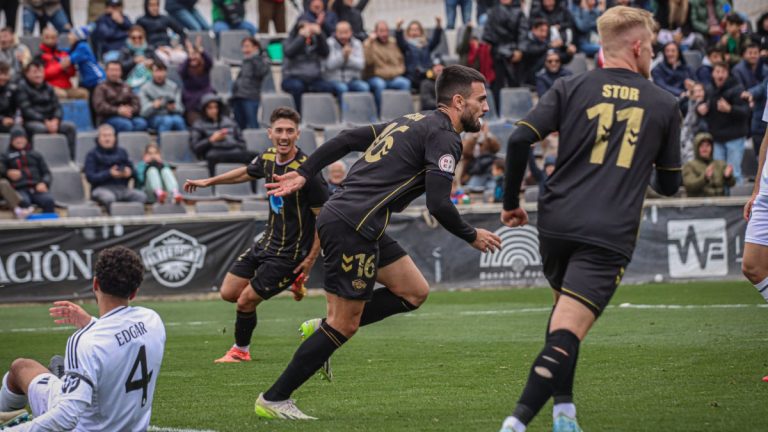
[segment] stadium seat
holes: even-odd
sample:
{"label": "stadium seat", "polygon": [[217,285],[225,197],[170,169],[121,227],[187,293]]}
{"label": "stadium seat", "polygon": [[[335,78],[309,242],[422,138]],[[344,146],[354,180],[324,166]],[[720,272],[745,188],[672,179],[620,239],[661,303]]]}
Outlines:
{"label": "stadium seat", "polygon": [[526,88],[505,88],[501,90],[500,101],[500,117],[510,122],[514,122],[524,117],[533,106],[533,101],[530,91]]}
{"label": "stadium seat", "polygon": [[524,197],[524,201],[527,203],[534,203],[538,201],[539,191],[539,186],[537,185],[532,185],[525,188]]}
{"label": "stadium seat", "polygon": [[117,136],[118,145],[127,151],[132,162],[136,163],[142,159],[145,148],[151,141],[150,135],[146,132],[122,132]]}
{"label": "stadium seat", "polygon": [[242,64],[243,56],[241,49],[241,43],[243,39],[250,36],[250,32],[243,30],[230,30],[228,31],[223,31],[219,33],[219,56],[220,60],[230,65],[238,65]]}
{"label": "stadium seat", "polygon": [[57,48],[60,50],[69,50],[70,46],[68,35],[67,33],[63,33],[58,35]]}
{"label": "stadium seat", "polygon": [[744,152],[742,158],[741,166],[742,170],[742,177],[745,179],[753,178],[756,176],[758,168],[758,161],[754,151],[754,147],[745,147]]}
{"label": "stadium seat", "polygon": [[700,51],[696,50],[687,50],[682,52],[683,58],[688,66],[694,71],[700,67],[702,63],[703,59],[703,55]]}
{"label": "stadium seat", "polygon": [[416,206],[425,207],[426,205],[426,194],[424,193],[417,197],[411,202],[410,206]]}
{"label": "stadium seat", "polygon": [[97,217],[102,216],[102,211],[100,207],[95,205],[74,205],[67,208],[67,213],[68,217]]}
{"label": "stadium seat", "polygon": [[4,153],[6,151],[10,141],[10,135],[6,133],[2,133],[1,135],[0,133],[0,153]]}
{"label": "stadium seat", "polygon": [[487,102],[489,106],[489,111],[484,115],[483,120],[491,122],[499,119],[497,107],[493,94],[490,90],[490,88],[486,87],[487,97]]}
{"label": "stadium seat", "polygon": [[324,143],[335,137],[341,132],[346,129],[348,129],[348,126],[342,125],[338,125],[336,126],[330,126],[325,128],[323,132],[323,137]]}
{"label": "stadium seat", "polygon": [[110,206],[110,216],[145,216],[144,204],[137,202],[113,202]]}
{"label": "stadium seat", "polygon": [[75,164],[82,169],[84,166],[87,154],[91,150],[97,145],[96,141],[98,134],[96,131],[80,132],[78,131],[76,139],[75,154]]}
{"label": "stadium seat", "polygon": [[243,132],[243,137],[246,143],[248,150],[259,153],[260,154],[264,152],[269,148],[272,147],[272,142],[268,139],[267,129],[245,129]]}
{"label": "stadium seat", "polygon": [[173,164],[197,164],[198,162],[195,156],[190,149],[189,140],[189,131],[168,131],[160,134],[159,142],[161,142],[161,152],[164,161]]}
{"label": "stadium seat", "polygon": [[252,211],[268,211],[270,208],[269,201],[265,200],[251,200],[247,201],[243,201],[241,205],[241,211],[245,212]]}
{"label": "stadium seat", "polygon": [[[214,186],[215,195],[220,199],[231,201],[238,201],[258,199],[258,195],[253,193],[250,182],[243,182],[245,183],[220,185]],[[219,175],[236,168],[242,167],[244,164],[230,163],[221,163],[216,165],[215,170],[215,175]],[[259,180],[263,182],[263,178]]]}
{"label": "stadium seat", "polygon": [[339,118],[336,100],[331,93],[304,93],[301,100],[302,112],[302,123],[309,126],[321,128],[325,126],[339,124]]}
{"label": "stadium seat", "polygon": [[213,87],[223,100],[227,100],[232,88],[232,80],[231,69],[229,66],[219,63],[215,63],[211,71],[211,82]]}
{"label": "stadium seat", "polygon": [[368,92],[345,92],[342,97],[342,108],[341,117],[342,123],[352,125],[364,125],[377,122],[378,118],[376,112],[376,107],[372,93]]}
{"label": "stadium seat", "polygon": [[41,36],[25,35],[21,35],[23,36],[19,36],[19,42],[24,45],[28,48],[32,57],[34,57],[40,53]]}
{"label": "stadium seat", "polygon": [[497,137],[501,146],[501,151],[506,151],[506,144],[509,137],[516,128],[513,124],[505,122],[490,122],[489,125],[489,129],[493,135]]}
{"label": "stadium seat", "polygon": [[187,39],[196,45],[198,37],[201,39],[201,43],[206,53],[214,60],[218,58],[218,49],[216,41],[209,31],[189,31],[187,34]]}
{"label": "stadium seat", "polygon": [[91,111],[87,100],[65,100],[60,103],[62,110],[62,120],[74,123],[78,132],[94,130],[91,118]]}
{"label": "stadium seat", "polygon": [[576,74],[587,72],[588,68],[586,55],[582,53],[576,53],[570,62],[564,66],[567,69]]}
{"label": "stadium seat", "polygon": [[188,214],[184,205],[176,204],[166,204],[154,203],[152,206],[152,213],[155,215],[181,214]]}
{"label": "stadium seat", "polygon": [[361,157],[362,153],[360,152],[351,152],[342,158],[342,160],[347,166],[347,170],[348,172],[355,163]]}
{"label": "stadium seat", "polygon": [[183,85],[183,82],[181,77],[176,67],[170,67],[167,71],[167,79],[177,84],[180,89]]}
{"label": "stadium seat", "polygon": [[460,63],[460,59],[459,56],[455,55],[445,55],[443,56],[442,57],[443,63],[447,66],[455,65]]}
{"label": "stadium seat", "polygon": [[314,129],[304,127],[300,129],[301,134],[297,143],[297,145],[305,154],[309,155],[313,153],[317,148],[317,144]]}
{"label": "stadium seat", "polygon": [[76,168],[63,166],[52,168],[51,171],[52,178],[51,191],[57,207],[66,208],[76,205],[90,204],[92,202],[86,197],[83,182],[80,172]]}
{"label": "stadium seat", "polygon": [[220,201],[213,201],[209,202],[196,202],[195,207],[196,213],[228,213],[229,209],[227,203]]}
{"label": "stadium seat", "polygon": [[276,88],[273,73],[270,67],[270,71],[267,74],[263,79],[261,88],[263,93],[276,93]]}
{"label": "stadium seat", "polygon": [[[175,175],[180,188],[183,189],[184,182],[188,179],[201,179],[209,177],[209,172],[207,166],[197,165],[180,165],[175,170]],[[206,188],[198,188],[194,193],[188,193],[182,190],[182,195],[185,200],[194,201],[208,201],[216,199],[213,195],[213,188],[210,187]]]}
{"label": "stadium seat", "polygon": [[290,95],[283,93],[278,94],[263,94],[261,102],[259,121],[261,127],[268,127],[270,124],[270,116],[275,109],[279,107],[289,107],[295,110],[295,105],[293,99]]}
{"label": "stadium seat", "polygon": [[730,188],[730,196],[744,197],[751,196],[753,191],[754,185],[750,183],[745,183],[734,186]]}
{"label": "stadium seat", "polygon": [[387,122],[406,114],[413,113],[415,110],[410,92],[406,90],[384,90],[382,93],[382,97],[380,113],[380,117],[382,121]]}
{"label": "stadium seat", "polygon": [[[450,53],[449,45],[448,44],[445,29],[442,33],[441,38],[437,46],[431,53],[432,56],[436,55],[440,55],[442,57],[449,55]],[[435,29],[433,28],[427,28],[426,31],[427,40],[431,40],[433,34]]]}
{"label": "stadium seat", "polygon": [[50,168],[59,167],[65,167],[70,166],[70,155],[68,143],[66,137],[60,134],[36,134],[33,138],[33,143],[32,147],[41,154]]}

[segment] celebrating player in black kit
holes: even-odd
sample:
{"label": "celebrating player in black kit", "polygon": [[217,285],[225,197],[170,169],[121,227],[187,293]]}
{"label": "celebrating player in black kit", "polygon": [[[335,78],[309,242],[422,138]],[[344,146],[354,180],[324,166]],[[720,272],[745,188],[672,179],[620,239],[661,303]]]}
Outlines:
{"label": "celebrating player in black kit", "polygon": [[503,422],[502,432],[522,432],[550,397],[554,397],[554,431],[579,431],[572,391],[579,345],[616,290],[634,249],[645,191],[655,165],[654,189],[665,195],[673,195],[680,186],[680,116],[675,99],[648,80],[652,49],[653,20],[650,13],[640,9],[618,6],[608,10],[598,19],[598,28],[603,44],[605,68],[557,81],[523,120],[508,141],[507,171],[502,222],[511,227],[527,224],[527,214],[519,205],[518,198],[531,144],[558,130],[560,139],[556,167],[538,203],[538,226],[544,274],[558,295],[550,320],[545,346],[533,363],[525,388],[513,414]]}
{"label": "celebrating player in black kit", "polygon": [[[228,272],[222,284],[220,294],[223,299],[236,304],[235,343],[223,357],[216,359],[215,363],[234,363],[251,360],[249,348],[252,335],[257,323],[256,308],[262,301],[266,300],[290,287],[302,275],[308,275],[319,253],[319,241],[316,237],[315,226],[315,216],[328,198],[327,184],[318,173],[301,189],[287,197],[270,199],[270,211],[266,229],[261,239],[239,256]],[[184,189],[190,192],[200,187],[247,182],[261,177],[271,182],[274,176],[294,171],[308,158],[295,144],[299,137],[300,115],[291,108],[281,107],[272,112],[268,131],[273,147],[254,159],[250,164],[211,178],[185,181]],[[297,300],[304,295],[300,292],[294,292]]]}
{"label": "celebrating player in black kit", "polygon": [[[436,84],[438,109],[427,114],[409,114],[388,124],[372,125],[346,131],[319,147],[296,172],[277,177],[278,183],[267,185],[275,196],[282,196],[298,189],[324,167],[352,151],[365,151],[364,155],[353,165],[340,190],[331,197],[318,217],[318,229],[325,262],[325,288],[327,292],[328,316],[298,349],[288,366],[272,387],[256,400],[256,413],[264,418],[313,419],[300,411],[289,398],[338,348],[354,335],[359,326],[373,323],[395,314],[415,310],[426,300],[429,287],[424,277],[402,248],[385,233],[391,214],[402,211],[411,201],[425,192],[429,211],[447,230],[483,252],[497,250],[501,244],[498,236],[486,230],[468,226],[449,199],[455,166],[461,155],[460,133],[480,131],[480,119],[488,109],[483,76],[473,69],[461,66],[449,66],[439,77]],[[385,286],[374,291],[373,287],[377,281]]]}

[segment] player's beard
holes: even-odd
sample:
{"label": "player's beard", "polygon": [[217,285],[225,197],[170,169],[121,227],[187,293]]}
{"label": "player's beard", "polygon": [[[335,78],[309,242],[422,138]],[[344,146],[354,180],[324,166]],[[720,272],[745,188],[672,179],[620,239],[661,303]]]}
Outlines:
{"label": "player's beard", "polygon": [[475,118],[471,111],[469,109],[465,109],[462,113],[460,119],[464,132],[479,132],[481,128],[481,122],[479,118]]}

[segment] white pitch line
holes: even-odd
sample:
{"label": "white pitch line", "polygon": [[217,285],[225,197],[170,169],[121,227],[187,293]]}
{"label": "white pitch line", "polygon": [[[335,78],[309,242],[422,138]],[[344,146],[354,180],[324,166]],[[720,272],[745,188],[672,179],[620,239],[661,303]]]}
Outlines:
{"label": "white pitch line", "polygon": [[191,429],[181,428],[161,427],[150,425],[147,431],[150,432],[216,432],[216,431],[205,429],[206,430]]}

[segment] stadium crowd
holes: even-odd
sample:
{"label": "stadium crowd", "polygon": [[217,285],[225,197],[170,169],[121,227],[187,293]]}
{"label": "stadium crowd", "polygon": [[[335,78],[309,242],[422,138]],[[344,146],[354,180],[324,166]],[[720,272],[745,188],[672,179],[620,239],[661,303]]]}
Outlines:
{"label": "stadium crowd", "polygon": [[[461,63],[478,69],[486,78],[494,103],[480,132],[466,135],[454,193],[457,202],[499,202],[504,168],[500,151],[518,118],[559,78],[600,66],[601,56],[595,21],[608,8],[619,4],[652,10],[658,23],[652,81],[678,99],[683,118],[681,141],[685,166],[684,187],[687,196],[723,196],[745,186],[751,174],[741,167],[754,165],[766,124],[761,121],[768,83],[768,12],[753,23],[725,0],[686,0],[666,3],[641,0],[533,0],[529,6],[517,0],[445,0],[448,30],[456,28],[456,8],[461,9],[462,25],[458,26],[456,53],[449,53],[441,17],[428,29],[420,20],[364,24],[362,12],[369,0],[304,0],[296,22],[286,27],[284,1],[258,0],[259,24],[246,21],[244,0],[213,0],[210,25],[193,0],[165,0],[144,0],[144,16],[127,17],[121,0],[89,1],[89,24],[73,27],[68,0],[4,1],[7,28],[0,30],[0,132],[9,138],[2,145],[0,193],[18,217],[27,217],[35,205],[48,214],[54,207],[50,187],[57,179],[46,164],[46,152],[33,148],[37,135],[62,134],[70,160],[78,162],[90,187],[90,198],[108,208],[113,201],[176,202],[193,198],[181,195],[173,170],[180,161],[163,162],[163,138],[173,132],[188,133],[189,164],[203,164],[212,175],[220,163],[248,163],[262,148],[249,142],[260,125],[263,94],[275,92],[272,67],[281,63],[279,88],[291,98],[279,100],[298,109],[306,119],[310,111],[329,110],[327,105],[306,106],[305,93],[330,93],[342,116],[318,127],[332,128],[361,123],[345,120],[345,113],[361,109],[352,94],[362,94],[370,110],[369,121],[388,120],[385,93],[400,92],[412,98],[402,112],[435,109],[435,81],[446,64]],[[557,136],[548,137],[538,145],[529,165],[527,198],[534,199],[556,164]],[[99,130],[86,149],[78,150],[81,132],[65,115],[63,104],[79,99],[86,101],[89,119]],[[153,137],[143,145],[142,155],[122,149],[121,134],[146,131]],[[21,6],[24,44],[16,34],[16,7]],[[332,188],[338,188],[346,162],[336,167]],[[268,31],[270,21],[279,34],[261,40],[255,33]],[[224,74],[225,85],[217,85],[216,67]],[[224,57],[223,51],[235,52],[235,58]],[[29,39],[37,27],[41,37]],[[753,151],[744,155],[751,138]],[[474,24],[471,16],[473,5],[477,14]]]}

